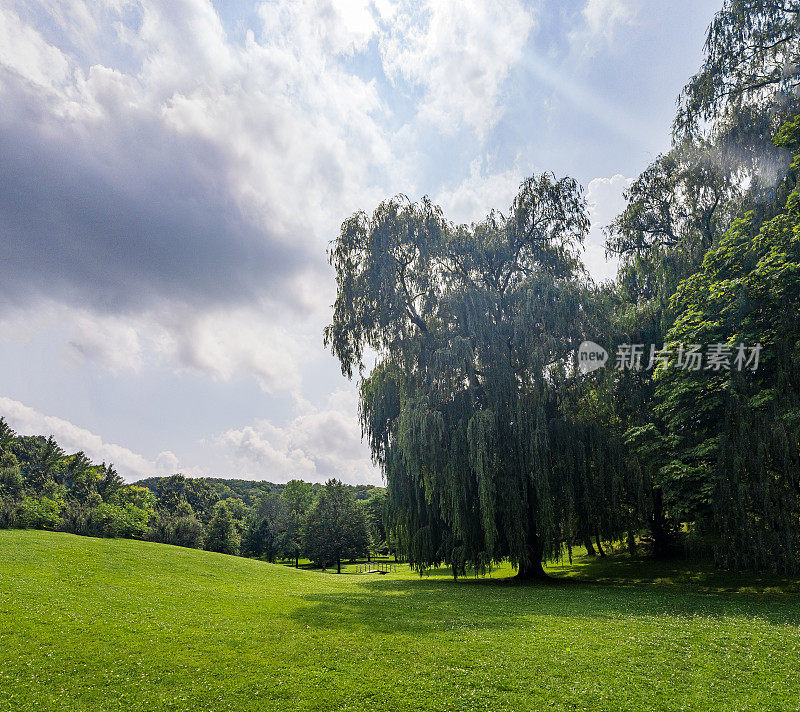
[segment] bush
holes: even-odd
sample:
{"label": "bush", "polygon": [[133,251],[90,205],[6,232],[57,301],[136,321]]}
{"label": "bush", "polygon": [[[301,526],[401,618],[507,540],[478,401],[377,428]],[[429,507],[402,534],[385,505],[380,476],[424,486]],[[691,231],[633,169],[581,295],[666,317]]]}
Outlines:
{"label": "bush", "polygon": [[22,500],[18,525],[24,528],[31,528],[55,530],[59,528],[63,522],[61,515],[63,508],[63,502],[45,496],[38,498],[26,497]]}
{"label": "bush", "polygon": [[239,554],[240,542],[240,537],[231,513],[226,503],[222,500],[214,507],[214,515],[208,526],[204,546],[205,550],[234,555]]}
{"label": "bush", "polygon": [[204,538],[204,527],[202,522],[196,517],[192,508],[184,499],[178,503],[174,514],[162,509],[153,515],[150,521],[150,533],[148,538],[152,541],[190,548],[202,548]]}
{"label": "bush", "polygon": [[20,504],[12,499],[0,498],[0,529],[9,529],[21,526],[20,521]]}
{"label": "bush", "polygon": [[94,533],[101,536],[112,537],[144,538],[149,532],[149,520],[152,513],[132,504],[119,505],[103,503],[92,509],[90,516],[90,525]]}
{"label": "bush", "polygon": [[91,508],[75,502],[71,502],[65,508],[63,512],[63,520],[61,530],[80,535],[92,535],[91,516]]}
{"label": "bush", "polygon": [[201,522],[192,515],[179,517],[172,521],[169,526],[167,532],[166,543],[191,548],[201,548],[203,544],[204,532],[204,528]]}

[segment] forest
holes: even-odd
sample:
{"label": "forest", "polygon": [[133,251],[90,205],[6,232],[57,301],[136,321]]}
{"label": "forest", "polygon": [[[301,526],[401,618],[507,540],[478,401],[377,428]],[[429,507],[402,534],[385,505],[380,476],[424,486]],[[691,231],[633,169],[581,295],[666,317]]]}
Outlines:
{"label": "forest", "polygon": [[[703,64],[678,97],[670,148],[651,162],[625,192],[625,209],[605,229],[605,250],[620,265],[616,280],[596,284],[581,259],[590,221],[584,190],[573,178],[544,173],[526,179],[509,209],[468,225],[451,222],[428,198],[392,197],[345,220],[329,251],[338,291],[324,339],[348,378],[358,378],[363,435],[384,476],[387,489],[289,482],[285,485],[174,476],[124,484],[111,465],[91,463],[84,453],[65,454],[52,438],[18,436],[0,419],[0,526],[52,529],[92,535],[137,538],[269,559],[306,557],[323,565],[391,549],[420,572],[444,564],[457,576],[510,562],[523,578],[545,577],[543,563],[571,557],[575,545],[601,558],[609,544],[658,558],[688,554],[726,569],[796,574],[800,571],[800,104],[796,65],[800,9],[795,4],[728,0],[709,26]],[[612,354],[603,368],[581,369],[575,355],[586,341]],[[321,522],[338,521],[334,544]],[[365,354],[378,354],[375,368],[366,369]]]}
{"label": "forest", "polygon": [[[625,192],[626,207],[605,229],[605,252],[620,262],[616,281],[597,284],[587,275],[581,252],[590,225],[584,189],[573,179],[545,173],[525,179],[511,207],[470,225],[452,223],[429,199],[390,198],[346,220],[329,252],[339,291],[325,339],[347,377],[359,376],[362,425],[374,458],[385,474],[389,495],[388,525],[406,556],[420,571],[446,563],[455,573],[482,572],[509,560],[524,578],[544,577],[542,562],[568,557],[577,545],[600,557],[609,541],[658,557],[688,554],[727,569],[796,574],[800,569],[800,322],[800,106],[797,65],[798,4],[728,0],[709,26],[703,64],[678,97],[670,149],[652,161]],[[580,369],[575,359],[581,343],[590,341],[616,355],[604,368]],[[377,365],[367,372],[363,355],[378,353]]]}
{"label": "forest", "polygon": [[266,561],[307,559],[319,567],[340,566],[341,561],[397,550],[383,526],[387,495],[384,488],[361,485],[351,486],[331,479],[325,485],[293,479],[284,484],[215,478],[188,478],[181,475],[148,478],[127,485],[110,463],[93,464],[83,451],[67,455],[51,436],[18,436],[0,417],[0,529],[26,528],[68,532],[88,536],[139,539],[230,554],[261,558]]}

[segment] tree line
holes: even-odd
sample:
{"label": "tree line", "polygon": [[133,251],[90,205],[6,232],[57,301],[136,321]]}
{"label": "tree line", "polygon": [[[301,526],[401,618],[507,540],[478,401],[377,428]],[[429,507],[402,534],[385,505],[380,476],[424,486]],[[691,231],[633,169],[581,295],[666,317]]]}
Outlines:
{"label": "tree line", "polygon": [[18,436],[0,416],[0,528],[34,528],[105,537],[133,538],[230,554],[261,558],[267,561],[309,559],[314,566],[340,568],[343,561],[393,552],[397,547],[385,528],[386,490],[361,484],[352,487],[331,478],[325,485],[294,479],[285,484],[209,478],[189,478],[179,475],[141,480],[134,484],[126,484],[110,463],[94,464],[83,452],[68,455],[51,436]]}
{"label": "tree line", "polygon": [[[618,278],[598,285],[588,276],[580,255],[590,225],[583,190],[574,179],[542,173],[524,181],[508,212],[493,211],[480,223],[454,224],[427,197],[415,203],[400,195],[346,219],[329,252],[339,289],[325,339],[347,377],[359,376],[362,427],[374,457],[386,476],[389,498],[388,526],[406,557],[420,570],[446,562],[456,575],[510,559],[522,577],[543,576],[542,561],[570,555],[575,544],[601,555],[609,541],[662,556],[686,549],[728,568],[797,573],[800,569],[800,233],[800,1],[726,0],[708,29],[703,65],[679,96],[670,149],[653,160],[625,193],[626,207],[605,230],[607,254],[620,260]],[[575,353],[585,339],[633,357],[586,374],[577,367]],[[378,357],[372,370],[365,369],[364,353]]]}

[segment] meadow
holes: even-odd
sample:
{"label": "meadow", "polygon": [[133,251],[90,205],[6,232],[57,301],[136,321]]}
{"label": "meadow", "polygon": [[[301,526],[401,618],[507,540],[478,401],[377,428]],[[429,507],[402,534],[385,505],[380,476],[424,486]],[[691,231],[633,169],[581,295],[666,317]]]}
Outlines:
{"label": "meadow", "polygon": [[735,577],[683,565],[631,562],[623,555],[600,561],[577,557],[574,564],[549,567],[554,583],[519,585],[509,580],[511,569],[494,571],[491,577],[453,580],[445,569],[421,577],[404,566],[389,575],[320,572],[160,544],[38,531],[0,531],[0,711],[313,710],[796,710],[800,708],[800,590],[794,581],[747,576]]}

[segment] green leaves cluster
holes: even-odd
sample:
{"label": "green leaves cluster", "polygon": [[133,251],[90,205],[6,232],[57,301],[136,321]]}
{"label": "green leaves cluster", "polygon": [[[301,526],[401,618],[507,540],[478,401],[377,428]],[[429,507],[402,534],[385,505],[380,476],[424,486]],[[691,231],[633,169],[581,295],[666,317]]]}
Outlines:
{"label": "green leaves cluster", "polygon": [[[540,574],[542,556],[557,556],[572,533],[591,528],[584,514],[604,497],[595,488],[606,485],[615,464],[610,440],[577,419],[562,407],[564,396],[576,383],[570,358],[596,309],[591,287],[584,280],[578,252],[589,225],[583,193],[574,180],[545,174],[525,180],[507,216],[493,211],[482,223],[451,225],[427,199],[413,205],[404,196],[381,203],[371,216],[361,213],[346,221],[330,252],[339,288],[332,321],[324,335],[347,376],[362,370],[364,353],[377,353],[377,365],[361,382],[361,414],[364,433],[389,482],[391,529],[412,563],[420,569],[446,561],[457,575],[469,567],[482,570],[507,557],[526,575]],[[564,473],[562,445],[586,473]],[[592,522],[591,530],[607,525],[609,536],[620,520],[609,514]],[[597,474],[606,467],[609,477]]]}
{"label": "green leaves cluster", "polygon": [[303,549],[314,563],[325,568],[335,564],[340,573],[342,560],[354,559],[366,554],[369,546],[369,536],[363,512],[356,504],[354,497],[340,481],[331,478],[326,484],[319,497],[309,512],[305,524],[303,536]]}
{"label": "green leaves cluster", "polygon": [[[422,568],[446,561],[457,575],[507,558],[525,574],[541,573],[540,559],[558,556],[576,542],[601,550],[602,540],[646,538],[655,554],[666,554],[688,529],[698,546],[727,566],[796,570],[798,566],[797,361],[797,168],[799,122],[800,1],[727,0],[709,28],[704,64],[680,95],[672,148],[649,165],[626,192],[626,209],[607,227],[607,251],[622,261],[618,282],[597,287],[585,278],[578,254],[588,223],[582,192],[572,179],[541,175],[526,180],[507,215],[495,212],[473,225],[452,225],[428,199],[413,204],[403,195],[346,221],[330,252],[339,290],[325,338],[348,377],[359,371],[362,429],[388,484],[390,530],[414,565]],[[661,371],[607,372],[577,380],[571,365],[571,352],[585,336],[614,348],[619,343],[763,345],[758,373]],[[365,354],[375,361],[367,372]]]}

